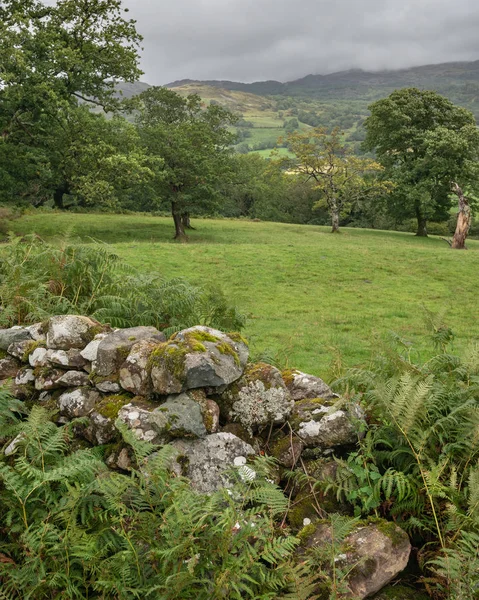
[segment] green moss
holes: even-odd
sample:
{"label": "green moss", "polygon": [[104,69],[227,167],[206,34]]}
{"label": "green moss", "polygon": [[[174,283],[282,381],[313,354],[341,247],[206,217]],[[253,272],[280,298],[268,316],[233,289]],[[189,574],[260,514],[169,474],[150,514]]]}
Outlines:
{"label": "green moss", "polygon": [[297,536],[300,541],[302,544],[306,542],[310,536],[311,536],[315,533],[316,529],[316,525],[314,524],[309,524],[301,529],[298,534]]}
{"label": "green moss", "polygon": [[22,362],[28,362],[29,356],[33,353],[36,348],[41,347],[46,347],[46,344],[44,340],[40,340],[34,341],[32,340],[26,347],[26,348],[21,358]]}
{"label": "green moss", "polygon": [[210,411],[206,410],[203,414],[203,422],[206,429],[208,433],[211,433],[213,429],[214,421],[213,416]]}
{"label": "green moss", "polygon": [[121,346],[123,347],[118,347],[117,350],[118,355],[121,359],[126,360],[126,359],[130,353],[131,349],[131,347],[129,346]]}
{"label": "green moss", "polygon": [[8,357],[9,356],[7,352],[5,350],[1,349],[0,350],[0,360]]}
{"label": "green moss", "polygon": [[216,344],[216,347],[219,352],[224,355],[229,355],[233,357],[234,361],[237,366],[240,366],[240,362],[238,354],[232,347],[231,345],[226,342],[220,342]]}
{"label": "green moss", "polygon": [[188,457],[184,455],[179,455],[176,460],[176,462],[180,465],[182,473],[182,475],[186,475],[187,470],[189,466],[190,461]]}
{"label": "green moss", "polygon": [[160,367],[164,367],[175,376],[177,380],[182,380],[184,375],[185,361],[185,357],[189,349],[187,345],[181,342],[175,342],[170,340],[170,341],[159,344],[157,348],[152,352],[148,360],[148,369],[156,366]]}
{"label": "green moss", "polygon": [[226,334],[231,340],[237,343],[241,343],[247,346],[248,347],[249,346],[248,342],[240,333],[236,332],[232,332]]}
{"label": "green moss", "polygon": [[96,406],[95,409],[101,415],[112,420],[116,419],[121,408],[125,405],[131,402],[132,397],[126,394],[119,394],[117,395],[112,395],[104,397]]}
{"label": "green moss", "polygon": [[108,326],[99,324],[97,325],[92,327],[88,329],[89,330],[82,335],[82,340],[87,344],[91,342],[95,337],[97,335],[108,331]]}
{"label": "green moss", "polygon": [[384,587],[374,598],[376,600],[428,600],[429,596],[419,592],[417,589],[404,586],[400,585],[396,586],[397,585]]}
{"label": "green moss", "polygon": [[298,371],[294,369],[284,369],[281,374],[284,382],[286,386],[291,386],[294,382],[294,375],[299,372]]}
{"label": "green moss", "polygon": [[89,375],[89,379],[92,383],[94,385],[105,382],[118,382],[119,380],[119,374],[115,373],[105,376],[98,375],[95,371],[92,371]]}
{"label": "green moss", "polygon": [[391,540],[393,547],[400,544],[404,543],[405,539],[405,532],[399,527],[392,522],[383,519],[371,517],[367,520],[366,524],[374,525],[377,529]]}
{"label": "green moss", "polygon": [[195,340],[199,342],[211,342],[215,343],[219,341],[218,337],[213,335],[208,332],[201,330],[194,330],[196,331],[188,332],[185,336],[186,338]]}
{"label": "green moss", "polygon": [[33,370],[33,375],[37,378],[43,377],[44,378],[48,377],[50,373],[53,369],[51,367],[45,366],[39,366],[34,369]]}
{"label": "green moss", "polygon": [[291,443],[291,439],[287,436],[282,438],[275,442],[271,448],[270,455],[279,460],[282,455],[290,449]]}

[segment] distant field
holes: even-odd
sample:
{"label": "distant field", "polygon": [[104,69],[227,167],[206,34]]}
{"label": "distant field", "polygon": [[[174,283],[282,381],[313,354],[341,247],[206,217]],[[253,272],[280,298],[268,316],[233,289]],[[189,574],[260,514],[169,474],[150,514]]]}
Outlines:
{"label": "distant field", "polygon": [[202,284],[221,287],[233,303],[250,316],[245,333],[250,340],[254,354],[265,351],[281,362],[328,378],[332,376],[331,365],[339,350],[347,366],[364,364],[379,338],[392,331],[418,343],[422,356],[428,355],[421,337],[424,332],[423,305],[432,311],[448,308],[447,323],[455,332],[457,349],[479,338],[479,322],[477,318],[477,275],[479,271],[479,242],[471,241],[467,252],[454,252],[439,238],[422,239],[403,233],[347,229],[337,236],[329,234],[327,228],[273,223],[224,220],[196,220],[189,244],[174,244],[172,225],[169,219],[149,216],[116,215],[79,215],[50,213],[24,217],[13,224],[17,233],[35,232],[49,240],[66,231],[87,242],[94,238],[110,243],[117,253],[140,271],[157,271],[167,276],[182,276]]}

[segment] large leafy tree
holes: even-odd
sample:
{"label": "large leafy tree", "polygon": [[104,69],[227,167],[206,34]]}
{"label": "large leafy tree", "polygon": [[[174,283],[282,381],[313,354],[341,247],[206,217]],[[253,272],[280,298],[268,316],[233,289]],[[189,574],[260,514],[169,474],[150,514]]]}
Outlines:
{"label": "large leafy tree", "polygon": [[187,239],[185,228],[191,227],[189,217],[190,213],[213,209],[219,206],[222,200],[220,184],[231,175],[232,163],[231,159],[232,153],[231,145],[235,137],[229,128],[236,120],[233,114],[217,105],[203,106],[200,97],[193,94],[185,98],[166,88],[153,87],[140,94],[140,110],[137,122],[142,141],[149,154],[159,157],[164,161],[164,170],[156,183],[156,189],[159,196],[170,204],[175,227],[175,238],[181,240]]}
{"label": "large leafy tree", "polygon": [[354,205],[366,199],[382,195],[388,192],[391,186],[389,181],[381,181],[375,176],[384,169],[376,162],[368,158],[354,156],[349,149],[342,141],[342,135],[338,128],[329,133],[325,128],[316,128],[308,131],[289,134],[287,140],[289,146],[298,159],[293,167],[293,172],[300,174],[306,179],[313,182],[314,188],[318,191],[319,199],[314,203],[314,208],[327,207],[331,217],[332,233],[339,233],[340,216],[349,212]]}
{"label": "large leafy tree", "polygon": [[[108,124],[103,116],[90,114],[85,108],[96,104],[107,110],[116,110],[120,103],[114,92],[117,80],[135,81],[139,76],[137,48],[141,38],[136,32],[134,21],[126,19],[120,0],[62,0],[47,4],[38,0],[0,0],[0,153],[2,166],[0,170],[0,193],[2,200],[18,202],[21,197],[39,205],[51,196],[61,208],[65,193],[76,193],[84,203],[99,200],[109,204],[113,197],[112,174],[130,174],[133,181],[138,177],[151,176],[147,162],[138,147],[134,148],[134,130],[118,122]],[[124,189],[124,179],[115,187]]]}
{"label": "large leafy tree", "polygon": [[472,184],[476,178],[475,174],[478,155],[479,137],[473,114],[464,108],[458,107],[437,93],[413,88],[406,88],[393,92],[388,98],[377,101],[370,106],[371,114],[365,123],[367,133],[364,148],[375,151],[377,159],[385,169],[384,174],[396,183],[389,205],[390,211],[399,219],[415,217],[417,221],[417,236],[427,236],[427,221],[432,218],[436,220],[447,219],[451,205],[451,188],[454,182],[464,186]]}

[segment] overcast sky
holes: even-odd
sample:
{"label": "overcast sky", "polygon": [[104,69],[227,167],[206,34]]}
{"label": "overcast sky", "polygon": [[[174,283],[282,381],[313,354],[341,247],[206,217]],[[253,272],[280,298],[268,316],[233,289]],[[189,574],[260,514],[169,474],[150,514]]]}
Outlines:
{"label": "overcast sky", "polygon": [[124,5],[130,8],[130,17],[138,20],[137,29],[144,37],[142,57],[143,80],[152,84],[163,84],[180,79],[227,79],[247,82],[270,79],[285,81],[296,79],[310,73],[327,73],[353,68],[376,70],[386,68],[392,69],[432,63],[479,59],[479,0],[124,0]]}

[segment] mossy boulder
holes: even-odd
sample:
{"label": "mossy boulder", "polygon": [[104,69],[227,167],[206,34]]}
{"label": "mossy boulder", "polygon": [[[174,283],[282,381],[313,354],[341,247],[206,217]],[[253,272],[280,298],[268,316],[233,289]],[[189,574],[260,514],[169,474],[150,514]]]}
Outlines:
{"label": "mossy boulder", "polygon": [[168,342],[159,345],[150,357],[151,377],[154,391],[158,394],[165,395],[200,388],[206,388],[221,389],[235,381],[242,375],[249,353],[247,346],[241,341],[234,341],[225,334],[217,330],[202,326],[197,326],[179,332],[173,335]]}
{"label": "mossy boulder", "polygon": [[118,330],[108,335],[100,341],[97,350],[96,358],[92,364],[93,371],[98,375],[103,377],[107,377],[118,373],[121,367],[127,358],[133,346],[141,340],[152,340],[158,343],[165,340],[165,336],[153,327],[148,327],[141,326]]}
{"label": "mossy boulder", "polygon": [[97,321],[85,316],[75,315],[63,315],[51,317],[48,321],[47,325],[46,344],[49,349],[68,350],[73,348],[82,349],[93,339],[96,334],[101,332],[105,328]]}
{"label": "mossy boulder", "polygon": [[279,370],[273,366],[265,363],[252,363],[247,365],[242,377],[232,385],[222,394],[218,403],[223,415],[227,420],[241,423],[250,433],[272,423],[282,423],[288,418],[293,409],[294,403],[285,385]]}
{"label": "mossy boulder", "polygon": [[309,398],[316,398],[320,397],[326,399],[330,399],[338,397],[324,381],[318,377],[304,373],[295,369],[287,369],[282,372],[283,379],[290,393],[292,398],[296,401]]}
{"label": "mossy boulder", "polygon": [[[336,568],[347,574],[346,579],[347,585],[351,594],[354,598],[363,599],[379,591],[397,576],[406,567],[411,550],[411,546],[407,534],[395,524],[378,518],[373,522],[361,521],[356,524],[337,549],[334,558]],[[331,524],[325,520],[309,525],[300,532],[301,545],[298,552],[302,559],[313,549],[321,548],[327,552],[332,543],[333,538]],[[330,559],[322,566],[326,570],[330,569]]]}

